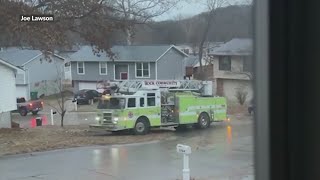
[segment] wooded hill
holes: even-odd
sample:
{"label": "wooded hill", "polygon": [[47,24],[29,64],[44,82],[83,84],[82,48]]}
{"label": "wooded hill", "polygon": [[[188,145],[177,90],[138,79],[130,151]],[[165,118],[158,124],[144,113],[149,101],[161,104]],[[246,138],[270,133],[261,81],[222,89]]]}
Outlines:
{"label": "wooded hill", "polygon": [[[173,44],[188,43],[197,44],[200,40],[200,38],[204,30],[205,25],[206,21],[206,13],[204,13],[185,19],[178,19],[167,21],[158,22],[154,22],[144,25],[136,25],[136,32],[134,36],[133,44]],[[233,38],[252,38],[252,6],[247,5],[245,6],[231,6],[217,9],[215,17],[214,22],[210,28],[207,41],[227,41]],[[120,32],[113,35],[113,42],[116,44],[124,44],[126,43],[124,34]]]}

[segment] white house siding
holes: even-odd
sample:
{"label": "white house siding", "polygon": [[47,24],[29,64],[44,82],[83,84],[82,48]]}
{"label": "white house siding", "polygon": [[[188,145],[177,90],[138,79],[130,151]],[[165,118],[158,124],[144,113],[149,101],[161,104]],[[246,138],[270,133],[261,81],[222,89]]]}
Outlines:
{"label": "white house siding", "polygon": [[0,128],[7,128],[11,127],[11,121],[10,116],[11,118],[10,111],[17,109],[16,108],[16,98],[15,75],[13,70],[1,64],[0,65],[0,88],[2,93],[0,95]]}
{"label": "white house siding", "polygon": [[27,100],[31,99],[30,98],[29,95],[30,97],[30,93],[28,93],[29,89],[28,91],[28,86],[26,85],[16,85],[16,97],[20,98],[23,97]]}
{"label": "white house siding", "polygon": [[248,93],[247,97],[246,102],[249,102],[253,97],[253,91],[251,82],[247,80],[238,80],[226,79],[222,79],[223,83],[223,92],[226,98],[231,101],[237,101],[236,95],[237,89],[238,88],[242,88],[243,91]]}

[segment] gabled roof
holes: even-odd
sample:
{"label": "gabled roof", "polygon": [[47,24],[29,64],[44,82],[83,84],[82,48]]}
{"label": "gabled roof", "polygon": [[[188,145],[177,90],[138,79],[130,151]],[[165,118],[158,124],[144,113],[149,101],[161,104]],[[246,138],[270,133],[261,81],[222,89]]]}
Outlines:
{"label": "gabled roof", "polygon": [[2,51],[0,51],[0,58],[1,58],[10,63],[16,66],[21,66],[34,58],[35,58],[41,55],[42,53],[41,51],[37,50],[24,49],[13,47],[5,49]]}
{"label": "gabled roof", "polygon": [[200,57],[196,56],[190,55],[190,56],[186,58],[186,66],[192,67],[196,65],[197,63],[198,62],[199,62],[198,58]]}
{"label": "gabled roof", "polygon": [[9,63],[2,59],[0,59],[0,64],[2,64],[16,71],[21,70],[21,69],[12,64]]}
{"label": "gabled roof", "polygon": [[[129,46],[112,46],[111,51],[115,54],[114,59],[114,61],[120,61],[127,62],[131,61],[154,62],[156,61],[172,48],[183,55],[184,56],[189,57],[185,53],[176,48],[175,46],[171,45],[150,45],[146,46],[136,45],[133,45]],[[111,61],[111,60],[105,52],[94,54],[91,46],[82,46],[78,52],[71,54],[69,60],[72,61],[90,61],[94,62],[101,61]]]}
{"label": "gabled roof", "polygon": [[244,39],[238,38],[236,38],[224,44],[220,45],[220,47],[216,48],[212,51],[210,51],[209,55],[251,55],[252,53],[252,41],[251,39],[243,38]]}
{"label": "gabled roof", "polygon": [[[40,50],[28,49],[23,49],[16,47],[9,47],[11,48],[7,48],[1,51],[0,52],[0,58],[1,58],[10,63],[16,66],[23,66],[29,62],[30,62],[43,54]],[[61,59],[65,59],[64,58],[55,54],[54,55]]]}

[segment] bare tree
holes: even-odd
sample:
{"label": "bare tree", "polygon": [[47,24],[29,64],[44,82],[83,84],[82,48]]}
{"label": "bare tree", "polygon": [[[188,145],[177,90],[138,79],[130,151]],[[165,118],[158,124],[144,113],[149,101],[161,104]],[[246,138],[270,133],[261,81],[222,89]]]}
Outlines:
{"label": "bare tree", "polygon": [[[117,16],[118,13],[110,2],[105,0],[62,0],[39,0],[36,4],[29,3],[25,3],[21,1],[1,0],[0,3],[0,16],[2,17],[0,20],[0,46],[30,46],[34,48],[39,49],[45,52],[51,51],[52,52],[59,47],[70,47],[75,43],[66,36],[70,32],[78,34],[81,38],[92,45],[96,45],[98,50],[104,50],[108,51],[110,48],[110,43],[111,33],[122,28],[124,23]],[[38,14],[43,15],[50,14],[54,15],[54,22],[39,22],[35,23],[29,22],[20,22],[19,15],[31,15],[33,14]]]}
{"label": "bare tree", "polygon": [[[206,22],[199,45],[199,53],[198,58],[199,56],[200,72],[201,74],[205,74],[203,72],[202,57],[203,59],[204,44],[207,39],[209,30],[213,23],[215,18],[217,9],[222,7],[226,5],[228,5],[228,0],[207,0],[206,4],[208,8],[209,12],[207,13],[205,18]],[[200,75],[201,80],[202,79],[205,79],[204,75]]]}
{"label": "bare tree", "polygon": [[245,103],[248,95],[248,92],[246,91],[244,86],[238,86],[240,87],[236,88],[235,97],[236,97],[239,104],[242,105]]}
{"label": "bare tree", "polygon": [[68,96],[69,87],[70,85],[65,81],[63,67],[64,66],[60,65],[53,61],[52,63],[56,66],[57,73],[56,75],[56,79],[47,83],[45,89],[52,94],[53,92],[53,101],[47,102],[45,103],[48,105],[56,111],[60,116],[60,126],[63,127],[64,125],[64,118],[67,111],[67,102],[71,101],[71,100]]}
{"label": "bare tree", "polygon": [[126,35],[127,44],[130,45],[132,44],[132,38],[134,34],[134,26],[137,24],[143,24],[163,14],[175,6],[180,0],[116,0],[115,5],[115,7],[116,11],[120,13],[120,18],[122,19],[124,26],[124,31]]}

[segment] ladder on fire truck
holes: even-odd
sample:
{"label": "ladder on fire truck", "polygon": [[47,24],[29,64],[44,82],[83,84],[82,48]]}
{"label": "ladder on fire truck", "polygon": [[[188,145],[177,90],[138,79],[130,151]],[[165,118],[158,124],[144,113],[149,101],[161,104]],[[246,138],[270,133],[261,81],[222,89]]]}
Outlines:
{"label": "ladder on fire truck", "polygon": [[129,80],[127,81],[122,81],[122,82],[118,84],[118,92],[127,93],[134,93],[144,88],[152,87],[156,87],[161,89],[165,89],[171,91],[200,91],[206,83],[205,81],[193,80]]}

